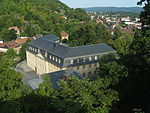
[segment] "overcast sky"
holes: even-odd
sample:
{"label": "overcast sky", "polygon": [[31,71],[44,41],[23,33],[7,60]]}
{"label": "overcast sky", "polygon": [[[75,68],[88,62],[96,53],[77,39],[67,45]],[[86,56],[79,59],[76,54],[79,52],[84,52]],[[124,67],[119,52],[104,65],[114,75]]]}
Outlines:
{"label": "overcast sky", "polygon": [[69,7],[74,8],[78,8],[93,7],[98,7],[102,6],[105,7],[109,6],[124,7],[137,7],[137,2],[141,0],[59,0],[61,1],[69,6]]}

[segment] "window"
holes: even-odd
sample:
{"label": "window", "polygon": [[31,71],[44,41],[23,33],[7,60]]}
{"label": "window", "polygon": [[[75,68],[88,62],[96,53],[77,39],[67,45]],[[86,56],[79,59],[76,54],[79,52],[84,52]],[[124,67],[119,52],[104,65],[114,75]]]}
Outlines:
{"label": "window", "polygon": [[79,70],[80,67],[78,65],[77,69]]}
{"label": "window", "polygon": [[45,56],[46,58],[48,54],[46,53],[48,52],[45,52]]}
{"label": "window", "polygon": [[85,76],[85,73],[82,74]]}
{"label": "window", "polygon": [[58,61],[59,65],[61,62],[60,58]]}
{"label": "window", "polygon": [[73,60],[71,60],[71,64],[73,64]]}
{"label": "window", "polygon": [[55,58],[53,55],[53,60],[54,62]]}
{"label": "window", "polygon": [[89,57],[89,61],[93,60],[92,59],[92,57]]}
{"label": "window", "polygon": [[53,58],[52,57],[52,55],[49,55],[49,59]]}
{"label": "window", "polygon": [[79,59],[77,59],[77,63],[79,63]]}
{"label": "window", "polygon": [[37,49],[35,49],[35,52],[37,52]]}
{"label": "window", "polygon": [[38,49],[38,53],[40,53],[40,49]]}
{"label": "window", "polygon": [[55,61],[58,62],[58,58],[56,58]]}
{"label": "window", "polygon": [[83,58],[83,62],[86,62],[86,58]]}
{"label": "window", "polygon": [[95,60],[97,60],[97,56],[95,56]]}

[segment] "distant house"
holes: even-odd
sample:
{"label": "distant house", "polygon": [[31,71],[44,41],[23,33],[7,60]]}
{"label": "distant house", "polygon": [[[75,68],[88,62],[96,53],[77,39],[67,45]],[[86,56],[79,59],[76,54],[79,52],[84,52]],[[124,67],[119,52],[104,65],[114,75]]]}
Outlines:
{"label": "distant house", "polygon": [[59,34],[61,34],[61,40],[65,40],[64,39],[68,40],[69,36],[69,34],[64,31],[63,31]]}
{"label": "distant house", "polygon": [[102,23],[103,25],[103,21],[99,18],[96,18],[96,23],[99,24],[97,23]]}
{"label": "distant house", "polygon": [[80,21],[80,23],[86,23],[86,21]]}
{"label": "distant house", "polygon": [[6,53],[9,48],[13,48],[18,54],[19,48],[20,50],[20,45],[15,43],[0,43],[0,52],[2,52]]}
{"label": "distant house", "polygon": [[20,29],[16,26],[12,27],[10,27],[7,29],[12,30],[13,29],[14,30],[18,33],[15,34],[20,35]]}
{"label": "distant house", "polygon": [[21,39],[16,39],[14,42],[21,45],[22,44],[27,43],[25,42],[29,39],[27,38],[23,38]]}
{"label": "distant house", "polygon": [[65,16],[61,16],[61,18],[66,20],[68,18]]}

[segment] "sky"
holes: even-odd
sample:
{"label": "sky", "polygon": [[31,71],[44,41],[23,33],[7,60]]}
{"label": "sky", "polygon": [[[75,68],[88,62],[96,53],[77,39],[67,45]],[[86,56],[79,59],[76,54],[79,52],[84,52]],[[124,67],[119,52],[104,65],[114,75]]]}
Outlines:
{"label": "sky", "polygon": [[74,8],[79,8],[94,7],[105,7],[109,6],[122,7],[137,7],[137,2],[141,0],[59,0],[62,2],[68,5],[69,7]]}

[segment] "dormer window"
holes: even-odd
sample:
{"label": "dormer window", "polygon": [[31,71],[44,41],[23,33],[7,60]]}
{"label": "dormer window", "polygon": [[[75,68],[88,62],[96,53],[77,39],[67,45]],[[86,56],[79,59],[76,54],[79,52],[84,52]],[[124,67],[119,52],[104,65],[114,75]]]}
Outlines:
{"label": "dormer window", "polygon": [[45,52],[45,56],[46,58],[48,54],[46,53],[48,52]]}
{"label": "dormer window", "polygon": [[73,64],[73,60],[71,60],[71,64]]}
{"label": "dormer window", "polygon": [[59,65],[61,62],[60,58],[58,61]]}
{"label": "dormer window", "polygon": [[35,49],[35,52],[37,52],[37,49]]}
{"label": "dormer window", "polygon": [[38,49],[38,53],[40,53],[40,49]]}
{"label": "dormer window", "polygon": [[79,63],[79,59],[77,59],[77,63]]}
{"label": "dormer window", "polygon": [[54,62],[55,58],[53,55],[53,60]]}
{"label": "dormer window", "polygon": [[31,50],[31,47],[29,45],[29,50]]}
{"label": "dormer window", "polygon": [[49,59],[53,58],[52,57],[52,55],[49,55]]}
{"label": "dormer window", "polygon": [[95,60],[97,60],[97,56],[95,56]]}
{"label": "dormer window", "polygon": [[56,58],[55,61],[58,62],[58,58]]}
{"label": "dormer window", "polygon": [[89,57],[89,61],[92,61],[92,57]]}
{"label": "dormer window", "polygon": [[86,58],[83,58],[83,62],[86,62]]}

